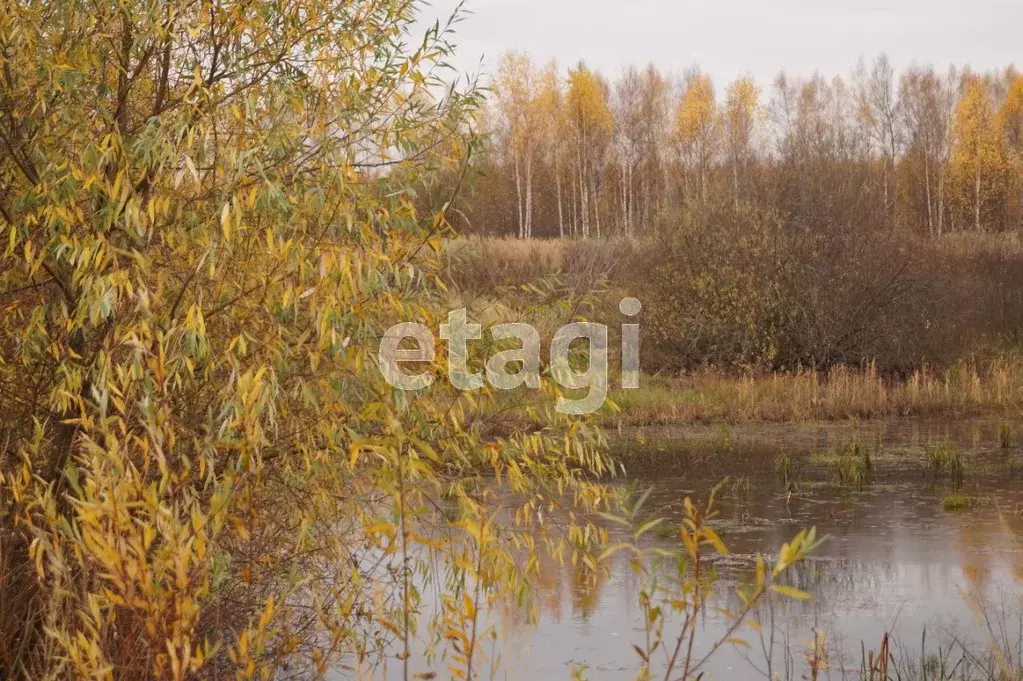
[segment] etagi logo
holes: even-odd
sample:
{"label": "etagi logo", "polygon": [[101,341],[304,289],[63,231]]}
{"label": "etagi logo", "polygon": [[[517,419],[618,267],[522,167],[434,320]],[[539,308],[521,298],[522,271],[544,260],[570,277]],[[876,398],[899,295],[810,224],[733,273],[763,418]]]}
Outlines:
{"label": "etagi logo", "polygon": [[[488,358],[485,365],[485,376],[468,370],[468,342],[482,339],[482,325],[467,322],[466,309],[449,311],[447,323],[440,326],[440,337],[448,342],[448,379],[455,388],[467,391],[483,388],[486,380],[497,389],[512,390],[524,385],[533,389],[540,388],[540,335],[533,326],[523,323],[500,324],[488,330],[495,340],[518,339],[521,347],[498,352]],[[593,413],[603,405],[608,391],[608,330],[605,325],[593,323],[571,323],[560,328],[552,340],[550,348],[550,363],[553,378],[563,387],[570,390],[587,390],[586,395],[578,399],[559,398],[556,408],[560,413],[575,415]],[[436,357],[435,340],[429,328],[420,323],[406,322],[393,325],[382,338],[379,350],[380,367],[387,382],[395,388],[408,391],[422,390],[432,385],[435,377],[426,372],[413,374],[403,372],[398,365],[404,362],[434,362]],[[623,389],[639,389],[639,323],[622,323],[621,384]],[[580,339],[587,341],[589,362],[585,371],[575,371],[569,363],[571,344]],[[641,301],[626,297],[619,303],[619,310],[625,317],[636,317],[642,309]],[[405,338],[416,340],[416,348],[400,348]],[[518,364],[518,372],[508,372],[510,364]]]}

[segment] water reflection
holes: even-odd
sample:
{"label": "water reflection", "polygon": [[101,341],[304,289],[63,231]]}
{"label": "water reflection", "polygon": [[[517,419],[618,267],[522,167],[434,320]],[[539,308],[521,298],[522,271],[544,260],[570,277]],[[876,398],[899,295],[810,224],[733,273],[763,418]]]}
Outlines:
{"label": "water reflection", "polygon": [[[933,423],[919,421],[842,427],[737,429],[727,433],[660,430],[637,437],[663,459],[663,466],[650,458],[632,474],[642,483],[656,486],[646,509],[678,526],[685,495],[703,495],[726,475],[734,482],[722,488],[717,528],[733,553],[714,565],[724,582],[737,584],[752,567],[756,552],[769,552],[811,524],[830,537],[811,560],[792,575],[792,584],[815,594],[812,602],[787,602],[759,615],[763,622],[774,621],[774,640],[763,645],[771,659],[771,672],[798,679],[805,668],[801,659],[816,630],[827,631],[832,667],[860,661],[860,642],[876,650],[886,630],[911,649],[919,650],[924,629],[934,646],[953,635],[981,640],[985,637],[964,594],[973,594],[1016,610],[1023,578],[1023,552],[1020,547],[1022,492],[1013,462],[1019,448],[1004,449],[999,442],[997,422]],[[642,614],[636,602],[641,582],[624,557],[614,559],[609,575],[594,586],[579,569],[547,562],[538,585],[539,622],[535,628],[519,626],[505,642],[501,678],[569,678],[574,665],[584,666],[586,679],[628,679],[640,662],[631,645],[642,638]],[[977,504],[965,512],[950,513],[941,506],[949,484],[926,476],[924,447],[936,441],[955,442],[966,462],[967,476],[963,492]],[[852,438],[871,446],[872,479],[859,490],[835,485],[827,458],[819,454]],[[725,648],[708,667],[709,677],[723,679],[761,678],[766,668],[763,652],[750,654],[760,672],[734,649]],[[776,472],[775,461],[783,452],[793,459],[798,484],[787,487]],[[722,634],[724,621],[710,613],[701,624],[703,646]],[[650,542],[673,547],[672,535],[650,537]]]}

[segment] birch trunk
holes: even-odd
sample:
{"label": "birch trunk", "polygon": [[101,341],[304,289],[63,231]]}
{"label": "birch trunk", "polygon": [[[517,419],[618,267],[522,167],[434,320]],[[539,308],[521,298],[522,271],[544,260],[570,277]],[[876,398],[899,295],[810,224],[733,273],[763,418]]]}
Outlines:
{"label": "birch trunk", "polygon": [[556,176],[557,198],[558,218],[559,238],[563,239],[565,235],[564,228],[564,220],[562,194],[562,187],[560,165],[556,165]]}
{"label": "birch trunk", "polygon": [[937,228],[937,234],[940,238],[944,232],[944,218],[945,216],[944,199],[945,171],[943,166],[938,168],[938,205]]}
{"label": "birch trunk", "polygon": [[574,237],[578,235],[578,198],[577,193],[578,187],[575,178],[572,178],[572,236]]}
{"label": "birch trunk", "polygon": [[532,238],[533,234],[532,187],[532,158],[531,155],[527,157],[526,178],[526,204],[525,227],[525,234],[526,238]]}
{"label": "birch trunk", "polygon": [[517,153],[515,156],[515,174],[517,198],[518,230],[518,236],[521,240],[524,236],[523,205],[522,187],[519,158]]}
{"label": "birch trunk", "polygon": [[975,175],[975,231],[979,232],[981,228],[981,222],[980,218],[981,214],[981,179],[980,164],[978,160]]}
{"label": "birch trunk", "polygon": [[935,229],[933,215],[933,209],[930,180],[930,171],[929,160],[926,153],[924,157],[925,175],[925,190],[927,207],[928,227],[929,237],[935,238]]}

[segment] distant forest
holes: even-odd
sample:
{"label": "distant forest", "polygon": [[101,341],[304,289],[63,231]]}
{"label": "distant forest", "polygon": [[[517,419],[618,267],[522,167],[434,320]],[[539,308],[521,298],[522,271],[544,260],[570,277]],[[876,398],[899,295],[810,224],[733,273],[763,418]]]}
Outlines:
{"label": "distant forest", "polygon": [[793,226],[811,229],[847,228],[862,224],[936,237],[949,232],[1014,230],[1023,226],[1023,76],[1012,67],[984,75],[961,67],[942,72],[916,64],[898,73],[885,55],[857,66],[849,77],[796,79],[782,73],[769,85],[745,75],[719,89],[708,75],[693,67],[679,79],[669,78],[652,65],[643,70],[631,68],[613,81],[582,63],[564,72],[554,62],[540,67],[526,54],[510,53],[503,57],[492,81],[489,103],[477,125],[487,143],[474,160],[472,191],[456,217],[463,232],[539,238],[642,235],[688,211],[714,203],[779,213]]}

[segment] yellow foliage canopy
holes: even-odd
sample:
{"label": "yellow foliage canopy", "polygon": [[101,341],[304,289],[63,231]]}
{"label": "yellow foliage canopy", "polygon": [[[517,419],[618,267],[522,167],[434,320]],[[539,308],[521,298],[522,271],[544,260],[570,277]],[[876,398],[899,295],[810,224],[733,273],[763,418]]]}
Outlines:
{"label": "yellow foliage canopy", "polygon": [[[414,319],[432,325],[442,304],[436,270],[449,200],[422,216],[413,201],[417,187],[463,166],[474,144],[466,125],[479,104],[475,89],[446,89],[449,29],[434,26],[417,45],[406,42],[420,3],[415,0],[287,0],[275,3],[124,0],[98,5],[4,0],[0,6],[0,406],[0,590],[0,676],[35,678],[271,678],[279,668],[316,675],[341,662],[365,667],[370,650],[405,651],[420,610],[413,561],[434,557],[464,577],[443,590],[460,597],[468,583],[489,591],[516,590],[526,577],[506,535],[465,533],[491,521],[494,496],[481,481],[497,478],[522,499],[519,526],[540,522],[545,493],[580,492],[582,474],[606,471],[607,461],[589,445],[588,433],[497,438],[488,419],[497,397],[440,390],[418,396],[391,390],[376,365],[380,337],[394,321]],[[397,642],[378,633],[381,622],[397,623]],[[578,498],[594,506],[604,498],[596,491]]]}

